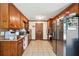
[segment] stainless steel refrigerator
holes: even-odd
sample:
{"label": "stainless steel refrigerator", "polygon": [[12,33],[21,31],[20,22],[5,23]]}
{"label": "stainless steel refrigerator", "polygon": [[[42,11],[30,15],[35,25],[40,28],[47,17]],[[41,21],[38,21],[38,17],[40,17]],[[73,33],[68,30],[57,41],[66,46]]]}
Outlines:
{"label": "stainless steel refrigerator", "polygon": [[66,17],[66,56],[79,56],[79,16],[76,14],[73,13],[71,14],[70,15]]}

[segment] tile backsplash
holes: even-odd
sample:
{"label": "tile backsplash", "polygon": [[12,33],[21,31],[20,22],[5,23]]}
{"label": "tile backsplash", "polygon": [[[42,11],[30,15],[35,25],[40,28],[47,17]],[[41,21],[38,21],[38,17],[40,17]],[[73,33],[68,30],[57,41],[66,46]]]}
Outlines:
{"label": "tile backsplash", "polygon": [[3,31],[1,31],[0,34],[0,36],[4,36],[5,32]]}
{"label": "tile backsplash", "polygon": [[0,36],[4,36],[6,30],[7,32],[7,29],[6,29],[0,29]]}

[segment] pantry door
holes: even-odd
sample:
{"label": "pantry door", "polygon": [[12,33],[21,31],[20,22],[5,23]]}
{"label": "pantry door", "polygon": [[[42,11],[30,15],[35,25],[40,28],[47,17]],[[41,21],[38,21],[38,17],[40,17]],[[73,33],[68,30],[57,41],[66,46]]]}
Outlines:
{"label": "pantry door", "polygon": [[35,26],[35,31],[36,35],[34,36],[36,36],[36,40],[42,40],[43,38],[43,23],[36,23]]}

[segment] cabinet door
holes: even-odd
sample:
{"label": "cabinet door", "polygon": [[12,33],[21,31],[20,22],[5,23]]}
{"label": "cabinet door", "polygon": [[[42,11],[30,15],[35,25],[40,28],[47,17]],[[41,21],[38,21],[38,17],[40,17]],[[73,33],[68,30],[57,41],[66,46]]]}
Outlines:
{"label": "cabinet door", "polygon": [[1,41],[0,44],[0,56],[2,56],[2,52]]}
{"label": "cabinet door", "polygon": [[21,56],[23,52],[23,39],[22,39],[18,41],[18,56]]}
{"label": "cabinet door", "polygon": [[0,29],[1,27],[1,3],[0,5]]}
{"label": "cabinet door", "polygon": [[9,5],[10,11],[10,20],[9,24],[10,28],[15,28],[16,27],[15,24],[15,9],[13,5],[11,4]]}
{"label": "cabinet door", "polygon": [[25,19],[23,15],[21,13],[21,28],[25,28],[25,24],[24,21]]}
{"label": "cabinet door", "polygon": [[25,26],[24,24],[26,31],[28,28],[28,19],[24,16]]}
{"label": "cabinet door", "polygon": [[9,21],[8,14],[8,4],[6,2],[5,4],[3,3],[1,4],[0,5],[0,19],[1,17],[0,21],[1,25],[0,28],[8,28],[8,19]]}
{"label": "cabinet door", "polygon": [[17,56],[17,41],[12,41],[10,42],[11,46],[11,56]]}
{"label": "cabinet door", "polygon": [[20,28],[20,13],[14,5],[10,4],[10,28],[17,28],[15,29]]}
{"label": "cabinet door", "polygon": [[23,28],[23,23],[22,18],[22,14],[20,14],[21,20],[21,28]]}
{"label": "cabinet door", "polygon": [[30,29],[29,28],[29,21],[27,20],[26,24],[25,27],[26,25],[26,30]]}
{"label": "cabinet door", "polygon": [[15,10],[16,16],[16,21],[15,19],[16,24],[16,28],[20,29],[21,25],[20,16],[20,12],[16,9],[15,8],[16,12]]}
{"label": "cabinet door", "polygon": [[9,24],[10,28],[16,28],[17,27],[16,24],[16,20],[15,22],[16,18],[16,12],[15,7],[11,4],[9,5],[10,11],[10,20]]}
{"label": "cabinet door", "polygon": [[0,42],[1,48],[1,55],[4,56],[10,56],[11,55],[10,52],[11,54],[10,49],[10,42],[6,41],[2,41],[4,42]]}
{"label": "cabinet door", "polygon": [[22,54],[22,50],[23,52],[22,47],[22,43],[19,43],[18,46],[18,56],[21,56]]}

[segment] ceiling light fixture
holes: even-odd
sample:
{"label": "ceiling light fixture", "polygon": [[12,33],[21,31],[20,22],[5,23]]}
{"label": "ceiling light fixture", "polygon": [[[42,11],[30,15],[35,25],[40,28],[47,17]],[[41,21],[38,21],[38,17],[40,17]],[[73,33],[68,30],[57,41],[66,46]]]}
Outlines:
{"label": "ceiling light fixture", "polygon": [[39,22],[35,22],[38,23],[43,23],[41,22],[37,21]]}
{"label": "ceiling light fixture", "polygon": [[35,18],[40,20],[44,19],[44,16],[40,15],[38,16],[35,17]]}

